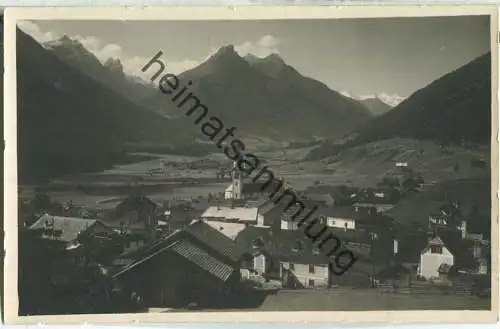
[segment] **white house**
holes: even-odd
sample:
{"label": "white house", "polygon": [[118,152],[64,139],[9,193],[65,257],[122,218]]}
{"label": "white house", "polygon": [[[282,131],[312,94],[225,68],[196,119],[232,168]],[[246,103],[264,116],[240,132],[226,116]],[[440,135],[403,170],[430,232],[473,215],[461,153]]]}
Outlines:
{"label": "white house", "polygon": [[417,274],[427,279],[439,277],[438,269],[442,264],[446,264],[450,266],[454,266],[454,257],[452,253],[447,249],[443,242],[438,236],[430,240],[426,248],[421,252],[420,261]]}
{"label": "white house", "polygon": [[311,261],[310,263],[306,263],[301,261],[292,262],[292,261],[285,262],[280,260],[281,277],[286,277],[285,271],[291,273],[296,280],[300,283],[300,285],[306,288],[327,288],[329,284],[329,276],[330,271],[327,262],[321,262],[319,263]]}
{"label": "white house", "polygon": [[[293,249],[288,251],[288,255],[284,258],[290,258],[290,260],[285,261],[278,258],[279,266],[279,275],[285,282],[290,279],[304,288],[327,288],[329,283],[329,278],[330,272],[328,266],[328,261],[324,259],[320,256],[313,253],[311,249],[299,251],[294,251]],[[267,273],[270,269],[272,261],[267,253],[256,253],[253,258],[253,270],[260,275]],[[285,255],[281,255],[277,257],[280,258]]]}
{"label": "white house", "polygon": [[338,228],[348,230],[355,230],[356,228],[355,212],[351,206],[345,206],[341,207],[334,207],[320,210],[320,214],[326,219],[325,224],[329,227],[334,228]]}

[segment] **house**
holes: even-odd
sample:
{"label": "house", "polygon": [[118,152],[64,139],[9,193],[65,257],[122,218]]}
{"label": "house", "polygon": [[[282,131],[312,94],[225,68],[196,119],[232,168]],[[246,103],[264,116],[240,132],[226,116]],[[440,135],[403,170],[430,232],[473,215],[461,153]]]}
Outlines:
{"label": "house", "polygon": [[[253,261],[249,265],[251,270],[271,278],[279,278],[282,282],[284,287],[293,288],[325,288],[330,286],[333,275],[329,269],[330,259],[327,255],[328,247],[321,251],[305,234],[304,230],[285,230],[274,232],[269,229],[249,226],[239,233],[235,242],[253,256]],[[344,242],[359,241],[360,234],[354,231],[348,232],[342,230],[334,233]]]}
{"label": "house", "polygon": [[442,204],[437,211],[432,212],[429,216],[429,229],[437,232],[450,231],[459,231],[462,239],[467,239],[467,222],[457,205],[449,204]]}
{"label": "house", "polygon": [[352,206],[343,206],[339,207],[333,207],[319,210],[320,215],[326,219],[326,224],[328,227],[337,228],[348,230],[352,230],[356,229],[356,214]]}
{"label": "house", "polygon": [[29,227],[30,230],[39,230],[41,234],[40,237],[44,239],[58,241],[66,244],[68,248],[76,246],[79,236],[83,233],[91,233],[97,236],[105,236],[113,233],[112,229],[107,226],[99,220],[95,219],[89,219],[58,216],[54,216],[47,214],[45,214]]}
{"label": "house", "polygon": [[390,203],[384,204],[386,203],[355,203],[353,205],[355,212],[360,213],[364,212],[369,214],[372,215],[383,213],[390,210],[390,209],[394,208],[395,205]]}
{"label": "house", "polygon": [[421,253],[419,266],[418,269],[418,275],[426,279],[435,278],[439,277],[439,269],[442,264],[446,264],[450,266],[454,265],[454,256],[444,244],[442,240],[437,236],[429,240],[428,244]]}
{"label": "house", "polygon": [[321,203],[322,205],[327,207],[331,207],[335,205],[335,199],[332,194],[328,193],[309,193],[311,194],[307,194],[308,199],[314,201]]}
{"label": "house", "polygon": [[183,230],[179,230],[132,254],[124,256],[116,262],[117,267],[113,272],[113,277],[118,280],[120,289],[127,294],[139,296],[145,305],[149,307],[182,307],[194,302],[201,306],[210,307],[222,303],[227,303],[231,306],[232,297],[238,289],[240,278],[240,268],[244,253],[234,242],[204,222],[195,220]]}
{"label": "house", "polygon": [[158,224],[158,220],[165,217],[164,212],[159,204],[144,196],[129,196],[121,202],[109,216],[105,220],[107,225],[119,231],[124,234],[132,234],[141,235],[144,240],[150,240],[155,238],[157,234]]}
{"label": "house", "polygon": [[160,218],[158,222],[158,226],[167,226],[169,232],[173,232],[173,231],[187,227],[200,211],[195,208],[192,203],[182,203],[180,204],[173,204],[166,207],[163,218]]}
{"label": "house", "polygon": [[99,220],[58,216],[54,216],[45,214],[29,227],[29,230],[37,235],[40,239],[50,241],[60,246],[62,250],[65,250],[64,258],[70,263],[76,266],[86,263],[88,254],[85,249],[85,243],[88,242],[88,248],[98,249],[104,252],[105,251],[117,253],[121,252],[120,246],[116,244],[113,238],[116,235],[113,230]]}
{"label": "house", "polygon": [[[318,217],[321,223],[324,223],[325,219],[319,215],[319,211],[317,210],[321,207],[315,201],[307,200],[300,200],[304,207],[304,208],[296,204],[292,205],[294,206],[287,205],[283,207],[280,216],[280,226],[281,230],[298,230],[298,223],[305,217],[311,216],[311,218]],[[282,203],[290,202],[286,201]]]}
{"label": "house", "polygon": [[271,200],[268,200],[262,204],[258,207],[258,216],[260,216],[263,220],[263,225],[267,226],[271,226],[280,219],[281,212],[283,207],[281,207],[275,203]]}

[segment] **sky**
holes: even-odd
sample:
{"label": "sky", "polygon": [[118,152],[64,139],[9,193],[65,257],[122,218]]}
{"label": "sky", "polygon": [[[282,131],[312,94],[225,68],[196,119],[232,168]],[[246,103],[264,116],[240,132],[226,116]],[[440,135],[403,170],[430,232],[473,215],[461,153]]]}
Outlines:
{"label": "sky", "polygon": [[241,56],[251,53],[260,57],[276,53],[303,75],[319,80],[334,90],[359,98],[365,98],[377,95],[386,102],[395,104],[443,75],[456,69],[490,50],[489,16],[457,16],[446,17],[297,20],[257,21],[100,21],[72,20],[19,22],[19,27],[40,42],[50,41],[65,35],[79,40],[103,62],[110,57],[120,58],[126,73],[141,76],[140,68],[161,49],[164,53],[163,57],[171,73],[180,73],[201,63],[222,46],[232,44]]}

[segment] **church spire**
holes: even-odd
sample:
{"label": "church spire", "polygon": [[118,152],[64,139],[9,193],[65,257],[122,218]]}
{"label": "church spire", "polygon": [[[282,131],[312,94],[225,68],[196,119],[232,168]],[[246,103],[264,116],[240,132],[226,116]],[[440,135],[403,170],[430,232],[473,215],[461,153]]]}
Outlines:
{"label": "church spire", "polygon": [[238,167],[237,161],[233,161],[232,179],[233,195],[233,199],[242,199],[243,185],[243,181],[241,172]]}

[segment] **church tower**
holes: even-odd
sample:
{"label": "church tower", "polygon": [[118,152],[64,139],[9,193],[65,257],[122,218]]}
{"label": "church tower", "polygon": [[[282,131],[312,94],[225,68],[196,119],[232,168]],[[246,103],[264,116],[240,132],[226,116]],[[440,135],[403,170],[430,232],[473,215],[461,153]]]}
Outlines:
{"label": "church tower", "polygon": [[234,161],[233,164],[233,169],[231,173],[232,175],[232,187],[233,191],[232,195],[233,199],[242,199],[243,197],[243,181],[242,174],[239,169],[236,161]]}

